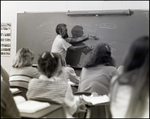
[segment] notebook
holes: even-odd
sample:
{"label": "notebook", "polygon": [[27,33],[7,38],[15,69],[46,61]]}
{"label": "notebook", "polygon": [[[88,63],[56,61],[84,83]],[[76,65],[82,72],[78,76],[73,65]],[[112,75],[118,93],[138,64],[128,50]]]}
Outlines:
{"label": "notebook", "polygon": [[82,97],[83,101],[84,101],[89,104],[96,105],[97,104],[106,103],[110,101],[110,98],[106,95],[101,96],[97,96],[91,97],[93,96],[88,96],[82,95]]}
{"label": "notebook", "polygon": [[24,97],[20,96],[15,96],[14,99],[16,104],[19,111],[19,112],[26,113],[34,113],[38,111],[46,108],[50,106],[51,105],[47,102],[43,102],[32,100],[26,100]]}

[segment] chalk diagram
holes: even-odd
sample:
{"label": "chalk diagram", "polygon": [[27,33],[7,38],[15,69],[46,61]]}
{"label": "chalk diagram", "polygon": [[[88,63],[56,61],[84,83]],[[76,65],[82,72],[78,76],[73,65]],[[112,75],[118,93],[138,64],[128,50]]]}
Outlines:
{"label": "chalk diagram", "polygon": [[149,12],[145,12],[142,14],[145,14],[147,19],[149,20]]}
{"label": "chalk diagram", "polygon": [[56,36],[55,29],[55,27],[51,25],[49,25],[48,27],[47,25],[48,31],[42,34],[43,37],[47,37],[47,40],[43,42],[43,45],[52,45],[53,42]]}

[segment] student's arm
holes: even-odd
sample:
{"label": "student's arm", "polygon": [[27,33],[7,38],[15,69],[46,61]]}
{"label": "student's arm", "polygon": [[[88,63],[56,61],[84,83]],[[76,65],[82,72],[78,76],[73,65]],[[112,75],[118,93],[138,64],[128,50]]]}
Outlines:
{"label": "student's arm", "polygon": [[68,86],[65,98],[65,102],[67,106],[68,112],[72,115],[76,112],[77,108],[77,103],[74,97],[71,86],[68,84]]}
{"label": "student's arm", "polygon": [[67,49],[75,51],[78,50],[89,47],[87,45],[84,45],[80,46],[71,46]]}
{"label": "student's arm", "polygon": [[86,36],[78,37],[75,38],[71,37],[66,39],[67,42],[72,43],[76,43],[81,42],[87,40],[88,40],[89,36],[87,34]]}
{"label": "student's arm", "polygon": [[79,84],[80,77],[77,76],[73,68],[69,67],[67,67],[67,69],[69,76],[70,81],[75,82],[73,83]]}

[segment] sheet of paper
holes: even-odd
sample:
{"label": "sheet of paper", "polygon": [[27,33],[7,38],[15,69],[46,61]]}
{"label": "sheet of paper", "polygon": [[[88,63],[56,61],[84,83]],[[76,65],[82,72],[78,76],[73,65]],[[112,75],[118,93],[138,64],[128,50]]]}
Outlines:
{"label": "sheet of paper", "polygon": [[10,88],[10,90],[12,93],[13,94],[19,91],[19,89],[17,88]]}
{"label": "sheet of paper", "polygon": [[101,96],[94,96],[96,97],[82,95],[82,97],[84,101],[93,105],[100,104],[101,103],[105,103],[110,101],[110,99],[107,95]]}
{"label": "sheet of paper", "polygon": [[16,104],[17,105],[26,101],[26,99],[24,97],[20,96],[15,96],[13,97]]}

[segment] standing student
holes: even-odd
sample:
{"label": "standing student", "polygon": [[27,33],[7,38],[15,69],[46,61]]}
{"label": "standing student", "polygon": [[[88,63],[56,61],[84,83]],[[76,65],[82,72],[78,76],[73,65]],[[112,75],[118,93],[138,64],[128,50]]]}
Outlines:
{"label": "standing student", "polygon": [[[73,46],[64,39],[67,39],[68,38],[67,29],[67,25],[62,23],[58,24],[56,27],[56,31],[57,35],[52,45],[51,53],[52,52],[57,52],[61,54],[64,59],[66,59],[66,54],[68,49],[73,50],[77,50],[88,47],[88,46],[85,45],[81,46]],[[88,37],[89,36],[85,37],[82,39],[81,40],[87,39]],[[72,39],[71,39],[72,41],[74,40]]]}
{"label": "standing student", "polygon": [[10,79],[9,77],[10,84],[12,88],[16,88],[16,87],[20,89],[22,91],[21,94],[22,96],[26,98],[26,92],[28,88],[28,84],[31,79],[34,78],[38,78],[40,75],[40,73],[37,68],[32,67],[33,60],[34,58],[34,53],[29,49],[24,47],[20,49],[19,49],[13,61],[13,62],[10,74]]}
{"label": "standing student", "polygon": [[149,37],[145,36],[144,36],[135,40],[130,47],[128,54],[125,60],[123,65],[124,67],[123,73],[114,81],[111,87],[112,92],[111,93],[111,109],[112,117],[115,118],[119,117],[120,118],[142,118],[144,117],[149,118]]}
{"label": "standing student", "polygon": [[[74,46],[82,46],[86,44],[82,42],[86,40],[88,39],[83,40],[80,40],[84,38],[84,37],[86,38],[84,35],[83,27],[79,25],[77,25],[73,27],[71,31],[72,37],[70,38],[65,39],[71,44]],[[84,48],[79,51],[68,50],[67,53],[66,60],[67,64],[71,65],[70,64],[72,65],[70,66],[77,66],[81,67],[79,63],[80,63],[80,59],[82,54],[83,53],[87,55],[92,49],[90,48]],[[96,39],[94,38],[93,38],[90,36],[89,35],[88,40],[93,39]],[[68,40],[69,39],[71,40]]]}
{"label": "standing student", "polygon": [[[83,105],[81,104],[80,104],[79,100],[76,100],[72,93],[72,90],[70,85],[65,81],[60,76],[59,78],[58,73],[62,67],[62,66],[59,59],[56,55],[55,53],[45,52],[39,57],[38,62],[39,71],[43,74],[38,78],[40,79],[35,78],[30,81],[28,89],[27,94],[28,99],[42,99],[46,101],[54,101],[58,103],[63,104],[65,108],[67,117],[72,117],[73,114],[79,109],[80,109],[80,105]],[[59,79],[61,78],[61,80]]]}
{"label": "standing student", "polygon": [[88,58],[83,68],[82,67],[81,76],[81,80],[79,84],[78,91],[81,92],[95,92],[100,95],[108,95],[108,94],[110,90],[110,83],[113,76],[118,75],[118,72],[115,66],[114,61],[114,60],[111,55],[111,50],[110,46],[106,43],[99,43],[91,53],[91,54]]}

